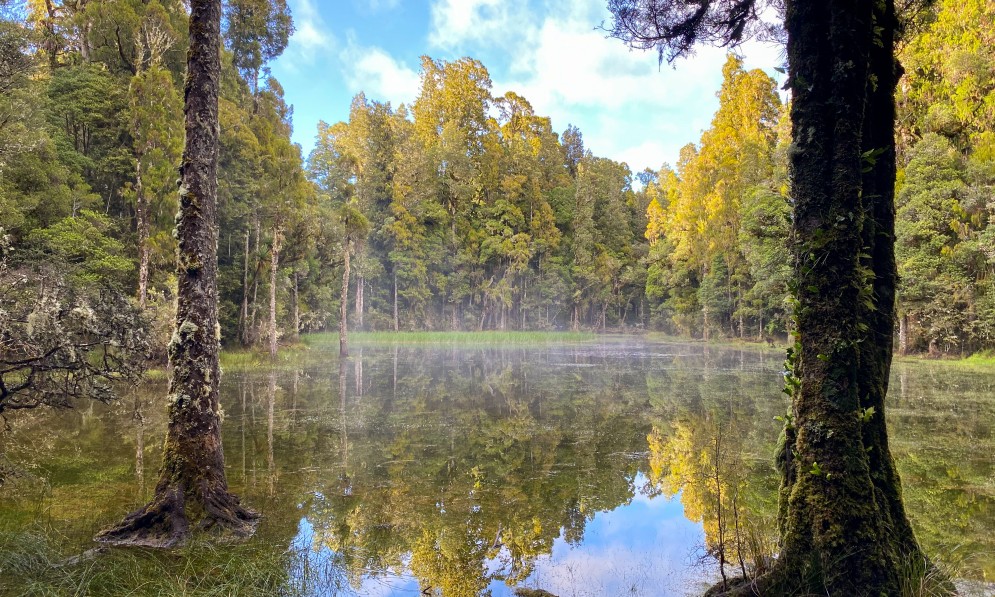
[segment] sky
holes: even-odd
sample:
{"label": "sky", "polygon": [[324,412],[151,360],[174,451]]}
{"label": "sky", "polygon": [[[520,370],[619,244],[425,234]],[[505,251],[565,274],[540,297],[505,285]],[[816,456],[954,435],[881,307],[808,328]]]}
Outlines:
{"label": "sky", "polygon": [[[537,114],[551,117],[554,129],[561,133],[570,123],[580,128],[587,148],[596,155],[627,163],[634,174],[648,167],[657,170],[664,163],[675,164],[681,147],[698,140],[718,106],[717,96],[727,49],[700,48],[695,55],[671,65],[659,65],[656,51],[632,51],[596,27],[610,22],[605,0],[289,0],[296,29],[284,54],[270,65],[294,109],[294,140],[302,145],[305,156],[311,151],[319,120],[332,123],[347,119],[351,98],[361,91],[371,100],[388,101],[394,106],[413,103],[418,94],[421,55],[451,61],[467,55],[483,62],[493,81],[492,95],[498,97],[511,90],[528,99]],[[761,68],[777,79],[784,52],[780,47],[750,41],[736,51],[744,57],[746,68]]]}

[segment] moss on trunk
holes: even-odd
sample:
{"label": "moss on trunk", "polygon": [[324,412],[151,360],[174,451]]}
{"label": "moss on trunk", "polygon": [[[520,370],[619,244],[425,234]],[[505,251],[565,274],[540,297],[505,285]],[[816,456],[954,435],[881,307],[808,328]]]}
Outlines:
{"label": "moss on trunk", "polygon": [[752,581],[712,589],[711,594],[748,595],[808,594],[853,595],[900,595],[900,562],[923,557],[902,506],[900,482],[888,446],[884,412],[891,361],[895,312],[894,205],[895,160],[893,95],[898,68],[894,58],[895,13],[893,0],[833,0],[825,2],[792,1],[785,7],[792,102],[793,143],[790,152],[794,206],[793,233],[797,336],[795,352],[788,357],[796,376],[788,381],[793,401],[777,457],[782,479],[779,525],[782,541],[780,557],[770,572]]}
{"label": "moss on trunk", "polygon": [[169,420],[160,475],[153,500],[117,525],[101,532],[96,539],[106,543],[170,548],[183,542],[194,529],[207,530],[221,536],[245,537],[252,534],[258,515],[242,506],[227,487],[220,431],[222,413],[219,401],[220,370],[218,356],[220,343],[217,307],[217,233],[216,216],[218,144],[218,88],[220,73],[220,0],[192,0],[190,18],[190,45],[185,93],[186,146],[183,152],[176,233],[179,242],[177,276],[178,291],[176,328],[168,349],[172,372],[169,388]]}

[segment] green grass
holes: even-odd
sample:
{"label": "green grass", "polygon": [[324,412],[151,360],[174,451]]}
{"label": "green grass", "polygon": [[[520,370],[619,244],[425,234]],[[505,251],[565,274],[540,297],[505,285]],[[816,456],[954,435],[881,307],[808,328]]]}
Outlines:
{"label": "green grass", "polygon": [[268,349],[259,348],[253,349],[240,349],[222,350],[220,354],[220,363],[223,370],[228,372],[249,370],[261,367],[278,369],[282,367],[295,365],[299,363],[304,353],[308,351],[309,345],[303,342],[292,345],[280,347],[275,360],[271,358]]}
{"label": "green grass", "polygon": [[707,341],[699,338],[672,335],[661,332],[649,332],[641,336],[649,341],[682,344],[698,344],[719,347],[775,351],[783,353],[787,347],[782,338],[776,339],[773,347],[766,343],[758,341],[754,338],[745,338],[723,337],[711,338]]}
{"label": "green grass", "polygon": [[114,596],[147,596],[178,595],[217,596],[275,596],[334,595],[345,584],[341,574],[334,570],[315,570],[307,548],[287,550],[285,546],[268,544],[257,538],[245,543],[223,544],[196,542],[175,550],[155,550],[135,548],[109,548],[87,551],[88,545],[69,552],[63,546],[75,543],[54,529],[36,525],[26,530],[11,531],[0,528],[0,596],[28,595],[44,597],[87,595]]}
{"label": "green grass", "polygon": [[[473,332],[438,332],[416,331],[414,332],[360,332],[350,333],[348,337],[350,345],[390,344],[447,344],[470,345],[518,345],[555,344],[577,342],[587,342],[596,340],[599,336],[589,332],[549,332],[519,331],[503,332],[495,331]],[[319,333],[304,337],[304,342],[312,346],[323,346],[338,343],[338,333]]]}
{"label": "green grass", "polygon": [[954,357],[940,358],[928,358],[923,356],[913,355],[902,356],[896,355],[895,360],[903,363],[936,365],[946,367],[973,370],[990,370],[995,369],[995,354],[991,351],[983,351],[963,358]]}

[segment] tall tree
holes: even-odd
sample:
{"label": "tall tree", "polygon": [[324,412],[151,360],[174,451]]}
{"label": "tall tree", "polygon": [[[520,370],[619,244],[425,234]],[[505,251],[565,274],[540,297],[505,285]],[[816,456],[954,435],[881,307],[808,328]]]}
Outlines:
{"label": "tall tree", "polygon": [[218,108],[221,40],[220,36],[221,0],[192,0],[189,23],[190,45],[185,93],[185,121],[186,143],[182,157],[179,196],[181,210],[176,230],[179,243],[177,274],[179,282],[175,333],[168,349],[172,369],[169,392],[169,420],[159,481],[151,501],[117,525],[98,534],[99,542],[169,548],[185,541],[193,527],[222,535],[249,536],[255,530],[256,513],[244,507],[228,489],[220,434],[221,412],[219,400],[220,369],[218,360],[219,338],[217,294],[217,177],[219,125]]}
{"label": "tall tree", "polygon": [[141,307],[146,308],[150,274],[153,199],[167,194],[181,149],[179,125],[181,105],[171,74],[162,64],[164,56],[174,44],[176,36],[169,22],[169,15],[157,0],[153,0],[148,6],[139,26],[135,41],[134,72],[128,94],[130,116],[129,127],[133,142],[135,166],[134,181],[131,186],[134,202],[138,240],[138,299]]}
{"label": "tall tree", "polygon": [[[902,507],[900,483],[888,448],[883,406],[890,372],[896,280],[894,250],[895,113],[893,95],[899,67],[893,55],[897,22],[893,1],[831,0],[821,2],[790,0],[784,4],[793,131],[790,164],[792,186],[797,345],[790,355],[794,371],[787,379],[793,403],[778,464],[782,474],[781,548],[776,566],[758,579],[714,587],[712,593],[737,595],[824,592],[834,595],[899,595],[900,560],[925,560]],[[707,0],[690,5],[676,1],[610,0],[609,6],[615,16],[612,33],[636,47],[655,48],[670,59],[689,53],[697,42],[737,43],[764,27],[758,16],[767,3],[756,0]]]}
{"label": "tall tree", "polygon": [[350,258],[357,245],[364,241],[369,231],[369,225],[366,218],[353,202],[346,202],[340,207],[339,216],[342,226],[341,234],[343,267],[342,284],[340,298],[339,330],[340,356],[348,356],[348,344],[347,337],[348,325],[347,321],[348,311],[348,294],[350,274]]}
{"label": "tall tree", "polygon": [[259,89],[259,77],[264,65],[281,54],[286,47],[293,32],[293,22],[286,0],[228,0],[225,23],[225,41],[228,48],[232,51],[234,64],[249,84],[252,95],[256,95]]}

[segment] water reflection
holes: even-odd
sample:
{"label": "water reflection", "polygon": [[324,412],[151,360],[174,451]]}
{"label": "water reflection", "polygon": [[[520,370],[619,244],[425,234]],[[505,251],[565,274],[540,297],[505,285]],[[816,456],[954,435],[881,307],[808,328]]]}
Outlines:
{"label": "water reflection", "polygon": [[[770,461],[779,427],[772,419],[784,411],[777,353],[621,341],[586,345],[498,349],[367,345],[343,362],[317,346],[293,369],[227,373],[223,381],[224,429],[231,487],[265,515],[256,541],[302,556],[288,559],[287,581],[317,594],[404,595],[510,595],[516,586],[540,587],[559,595],[649,595],[694,593],[719,578],[719,562],[733,575],[773,549],[777,481]],[[910,510],[920,538],[934,554],[956,544],[977,556],[969,573],[980,579],[993,573],[991,529],[995,528],[991,383],[982,374],[905,364],[898,368],[890,420]],[[0,518],[27,522],[40,508],[84,543],[94,528],[148,498],[147,479],[155,479],[165,422],[161,388],[154,385],[111,407],[65,413],[25,413],[2,440],[7,459],[33,470],[44,483],[9,483],[0,490]]]}

